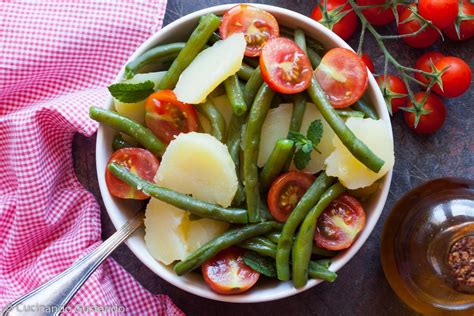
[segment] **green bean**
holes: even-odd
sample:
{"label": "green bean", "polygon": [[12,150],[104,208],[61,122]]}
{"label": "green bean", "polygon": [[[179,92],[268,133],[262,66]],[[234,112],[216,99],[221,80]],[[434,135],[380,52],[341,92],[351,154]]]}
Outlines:
{"label": "green bean", "polygon": [[321,279],[328,282],[334,282],[337,277],[337,275],[335,272],[328,270],[328,268],[321,264],[317,261],[310,261],[308,267],[308,273],[309,277],[319,279]]}
{"label": "green bean", "polygon": [[89,110],[89,114],[90,118],[107,125],[119,131],[128,135],[133,138],[145,148],[147,149],[155,155],[161,157],[166,147],[150,130],[130,119],[120,115],[117,112],[103,109],[97,107],[91,106]]}
{"label": "green bean", "polygon": [[195,215],[202,217],[210,218],[231,223],[243,224],[247,223],[247,213],[245,209],[237,209],[225,208],[218,205],[195,199],[190,196],[168,189],[160,187],[151,182],[147,181],[132,173],[124,167],[116,163],[109,163],[108,168],[115,176],[136,189],[141,191],[164,202],[189,212]]}
{"label": "green bean", "polygon": [[236,245],[250,238],[262,235],[281,226],[278,222],[271,221],[248,225],[230,230],[218,237],[210,241],[199,248],[185,259],[177,263],[174,267],[175,272],[180,276],[185,274],[201,266],[206,261],[214,256],[222,250],[234,245]]}
{"label": "green bean", "polygon": [[328,176],[323,172],[322,172],[303,196],[294,209],[285,223],[280,237],[278,243],[276,260],[277,266],[278,280],[287,281],[290,277],[289,260],[295,232],[298,226],[303,220],[311,209],[317,202],[325,190],[334,182],[334,178]]}
{"label": "green bean", "polygon": [[262,126],[267,114],[273,97],[275,93],[265,82],[259,90],[251,107],[247,124],[244,142],[244,160],[243,164],[244,176],[244,181],[249,219],[250,222],[256,222],[260,220],[259,203],[260,197],[259,193],[257,160]]}
{"label": "green bean", "polygon": [[302,223],[295,240],[292,252],[292,267],[293,283],[296,288],[300,288],[307,284],[306,283],[308,278],[308,266],[310,261],[314,235],[318,217],[319,217],[329,204],[332,201],[346,190],[339,182],[330,187],[321,197],[319,201],[311,210],[307,215]]}
{"label": "green bean", "polygon": [[349,109],[338,109],[336,111],[339,116],[343,118],[355,117],[358,118],[363,118],[365,117],[365,113],[360,111],[357,111]]}
{"label": "green bean", "polygon": [[271,215],[271,214],[266,203],[266,199],[264,196],[262,199],[262,196],[259,200],[259,207],[260,221],[267,221],[276,219]]}
{"label": "green bean", "polygon": [[300,29],[296,29],[294,32],[294,42],[307,54],[306,36],[305,35],[304,31]]}
{"label": "green bean", "polygon": [[275,258],[276,252],[276,244],[272,242],[268,239],[264,237],[258,236],[260,237],[255,237],[247,240],[242,243],[239,244],[239,247],[254,251],[262,255],[270,257]]}
{"label": "green bean", "polygon": [[237,75],[232,75],[224,81],[224,85],[227,96],[232,106],[232,110],[235,115],[242,116],[247,110],[247,104],[244,99],[244,96],[239,84],[239,79]]}
{"label": "green bean", "polygon": [[289,129],[290,131],[299,132],[300,132],[304,115],[306,108],[307,99],[306,97],[306,93],[297,93],[299,94],[295,94],[293,99],[294,101],[292,114]]}
{"label": "green bean", "polygon": [[124,140],[123,136],[120,133],[116,135],[113,140],[112,145],[113,150],[116,151],[120,149],[134,147],[136,146],[134,146],[125,140]]}
{"label": "green bean", "polygon": [[320,62],[321,62],[321,58],[319,54],[314,51],[313,49],[309,48],[307,48],[307,54],[311,64],[313,68],[314,69],[319,66]]}
{"label": "green bean", "polygon": [[329,268],[331,264],[331,259],[327,259],[328,258],[324,259],[321,259],[317,260],[317,263],[321,265],[326,268]]}
{"label": "green bean", "polygon": [[377,172],[381,169],[385,162],[370,150],[370,148],[355,136],[353,132],[347,127],[330,103],[325,93],[321,88],[319,84],[313,76],[311,84],[308,90],[309,94],[314,103],[340,140],[351,153],[354,157],[371,170]]}
{"label": "green bean", "polygon": [[127,79],[131,78],[145,66],[152,63],[161,62],[165,59],[170,56],[175,56],[185,47],[185,43],[177,42],[179,43],[174,43],[162,45],[152,48],[136,58],[132,61],[127,64],[125,68],[125,75]]}
{"label": "green bean", "polygon": [[[306,37],[306,41],[307,47],[312,49],[319,53],[323,53],[324,52],[324,48],[321,43],[309,37]],[[294,38],[294,31],[288,28],[284,27],[280,27],[280,36],[286,37],[292,39]]]}
{"label": "green bean", "polygon": [[259,89],[263,83],[263,79],[260,71],[260,67],[256,67],[251,76],[247,82],[244,89],[244,99],[246,103],[246,104],[250,105],[254,99]]}
{"label": "green bean", "polygon": [[274,147],[263,169],[260,174],[260,188],[262,192],[266,192],[270,186],[272,182],[281,172],[294,146],[294,142],[290,140],[286,139],[281,139],[276,142]]}
{"label": "green bean", "polygon": [[375,110],[362,99],[359,99],[356,103],[351,106],[354,108],[354,109],[362,112],[365,113],[366,117],[376,120],[380,119],[379,118],[378,115]]}
{"label": "green bean", "polygon": [[161,81],[158,87],[160,89],[172,89],[176,84],[182,72],[193,60],[207,42],[213,33],[220,25],[220,20],[215,14],[207,14],[200,22],[189,38],[183,49],[182,49]]}
{"label": "green bean", "polygon": [[249,80],[254,70],[254,68],[244,63],[243,62],[237,74],[240,79],[247,81]]}
{"label": "green bean", "polygon": [[[332,251],[321,248],[313,244],[312,250],[312,254],[314,255],[326,257],[332,257],[336,255],[338,251]],[[266,238],[273,242],[278,244],[281,234],[281,232],[275,231],[274,232],[270,232],[270,233],[265,235]]]}
{"label": "green bean", "polygon": [[240,116],[233,114],[231,117],[227,131],[227,145],[229,153],[231,157],[234,162],[236,169],[236,173],[238,177],[238,187],[235,197],[234,195],[233,205],[240,205],[244,201],[245,197],[245,192],[241,180],[240,174],[240,170],[241,134],[243,125],[246,119],[246,116]]}
{"label": "green bean", "polygon": [[206,116],[209,121],[211,125],[211,134],[215,137],[221,142],[225,142],[226,132],[226,123],[224,118],[220,111],[216,107],[209,98],[203,103],[201,104],[196,109]]}

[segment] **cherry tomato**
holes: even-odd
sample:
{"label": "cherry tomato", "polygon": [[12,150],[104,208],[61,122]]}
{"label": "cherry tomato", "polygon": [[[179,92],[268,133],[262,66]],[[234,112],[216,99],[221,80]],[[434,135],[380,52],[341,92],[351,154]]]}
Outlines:
{"label": "cherry tomato", "polygon": [[366,217],[364,209],[358,200],[348,194],[343,194],[330,203],[318,219],[314,239],[317,246],[330,250],[340,250],[349,248],[352,244],[359,233],[365,226]]}
{"label": "cherry tomato", "polygon": [[[324,6],[324,1],[326,1],[326,9],[328,13],[329,18],[324,17],[320,8],[318,4],[315,6],[311,14],[311,18],[321,23],[326,26],[343,39],[346,40],[350,38],[355,31],[357,27],[358,19],[355,13],[351,8],[351,7],[346,0],[324,0],[319,3]],[[344,8],[340,11],[337,10],[342,7]],[[340,16],[344,14],[345,14],[341,19]]]}
{"label": "cherry tomato", "polygon": [[366,65],[358,55],[352,51],[344,48],[334,48],[327,52],[323,57],[320,64],[315,71],[315,76],[322,89],[324,90],[334,108],[341,108],[349,106],[358,100],[364,92],[368,83],[368,74]]}
{"label": "cherry tomato", "polygon": [[[148,181],[153,182],[154,178],[159,166],[159,162],[153,154],[147,150],[139,148],[123,148],[114,152],[110,158],[107,165],[113,162],[125,167],[134,174]],[[112,174],[107,167],[105,175],[106,184],[109,191],[112,195],[119,198],[140,200],[147,199],[149,196],[144,193],[133,188]]]}
{"label": "cherry tomato", "polygon": [[430,21],[439,28],[443,28],[448,26],[454,23],[457,17],[458,13],[458,0],[419,0],[417,5],[419,14],[426,19]]}
{"label": "cherry tomato", "polygon": [[[445,120],[446,114],[446,110],[444,105],[442,101],[435,95],[432,94],[427,96],[427,98],[422,108],[427,113],[421,115],[420,119],[415,129],[415,113],[406,111],[404,113],[404,119],[407,124],[411,129],[420,134],[431,134],[437,131],[443,124]],[[426,96],[426,92],[419,92],[415,94],[415,98],[416,102],[421,102]],[[406,108],[411,108],[414,106],[410,99]]]}
{"label": "cherry tomato", "polygon": [[[413,14],[412,10],[416,10],[416,6],[411,6],[404,9],[401,14],[399,18],[400,21],[397,28],[399,34],[404,35],[411,34],[417,32],[422,26],[422,21],[417,17]],[[437,41],[440,36],[436,29],[431,26],[427,26],[426,28],[417,35],[413,36],[402,37],[403,41],[410,46],[416,48],[422,48],[430,46]]]}
{"label": "cherry tomato", "polygon": [[315,180],[314,176],[303,172],[295,171],[290,171],[279,176],[272,184],[269,190],[267,198],[267,203],[272,216],[277,220],[281,222],[285,222],[301,198],[314,181]]}
{"label": "cherry tomato", "polygon": [[376,79],[381,89],[385,99],[387,103],[391,104],[391,112],[396,113],[401,107],[405,106],[408,98],[407,95],[408,92],[405,84],[399,77],[392,75],[387,75],[387,77],[381,76]]}
{"label": "cherry tomato", "polygon": [[280,37],[278,38],[270,39],[265,45],[262,50],[259,63],[264,81],[275,91],[286,94],[294,94],[305,90],[310,84],[313,72],[312,67],[308,58],[302,49],[294,42],[287,38]]}
{"label": "cherry tomato", "polygon": [[159,138],[164,142],[168,143],[173,140],[175,136],[181,133],[186,133],[198,130],[197,116],[193,105],[183,103],[177,100],[176,96],[172,90],[160,90],[150,95],[147,99],[145,105],[146,112],[145,117],[146,126]]}
{"label": "cherry tomato", "polygon": [[[465,17],[470,15],[474,17],[474,5],[467,0],[463,0],[460,7],[458,16],[455,22],[451,24],[445,28],[443,28],[443,32],[446,36],[452,40],[457,41],[463,41],[468,39],[474,36],[474,19],[461,19],[461,17]],[[455,24],[459,22],[460,38],[456,31]]]}
{"label": "cherry tomato", "polygon": [[370,56],[364,53],[361,56],[362,61],[363,61],[371,73],[375,73],[375,68],[372,60]]}
{"label": "cherry tomato", "polygon": [[433,90],[440,95],[449,98],[460,96],[468,90],[471,82],[472,77],[472,73],[470,68],[468,64],[461,59],[456,57],[448,56],[440,59],[434,63],[435,68],[440,71],[445,68],[447,68],[445,72],[441,76],[442,86],[442,90],[438,83],[433,86]]}
{"label": "cherry tomato", "polygon": [[[440,59],[444,57],[445,57],[442,53],[434,51],[430,52],[428,52],[423,55],[416,60],[415,68],[426,72],[432,72],[431,64],[433,64]],[[430,80],[430,79],[419,73],[415,73],[415,78],[425,84],[429,84]]]}
{"label": "cherry tomato", "polygon": [[370,24],[379,26],[388,24],[395,20],[395,17],[391,8],[389,5],[390,3],[389,1],[381,0],[356,0],[357,4],[360,6],[364,6],[381,5],[370,8],[364,9],[363,8],[362,12]]}
{"label": "cherry tomato", "polygon": [[251,57],[259,56],[264,45],[269,40],[279,36],[279,26],[277,21],[274,16],[267,12],[251,5],[239,4],[226,11],[222,18],[222,22],[219,28],[220,34],[223,39],[235,33],[243,32],[247,43],[245,55]]}
{"label": "cherry tomato", "polygon": [[245,264],[243,260],[243,257],[245,250],[235,247],[230,247],[220,252],[215,256],[204,263],[201,268],[203,277],[205,281],[214,292],[221,294],[228,295],[241,293],[246,291],[249,289],[258,281],[260,274]]}

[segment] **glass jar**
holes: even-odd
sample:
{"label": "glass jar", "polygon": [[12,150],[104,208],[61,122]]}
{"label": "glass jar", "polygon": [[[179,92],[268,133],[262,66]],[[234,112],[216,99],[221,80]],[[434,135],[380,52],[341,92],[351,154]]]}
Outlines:
{"label": "glass jar", "polygon": [[404,302],[420,313],[431,315],[474,315],[474,180],[458,178],[442,178],[430,181],[410,191],[398,201],[385,223],[382,237],[381,252],[382,265],[387,279],[393,289]]}

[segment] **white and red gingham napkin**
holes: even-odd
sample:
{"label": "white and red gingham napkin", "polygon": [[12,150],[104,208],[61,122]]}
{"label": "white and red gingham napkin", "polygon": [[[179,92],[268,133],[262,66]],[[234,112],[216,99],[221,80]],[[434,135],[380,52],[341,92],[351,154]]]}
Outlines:
{"label": "white and red gingham napkin", "polygon": [[[142,42],[161,27],[167,0],[133,1],[10,1],[0,0],[0,262],[0,310],[12,300],[51,279],[101,242],[101,232],[99,208],[92,194],[86,191],[77,180],[73,168],[71,144],[75,132],[91,136],[98,126],[88,118],[89,105],[103,105],[108,94],[106,87],[113,79],[123,63]],[[68,306],[74,308],[91,308],[103,306],[116,306],[116,310],[135,315],[168,315],[182,313],[166,295],[154,296],[141,287],[127,272],[111,259],[108,259],[85,284]],[[112,309],[105,314],[113,314]]]}

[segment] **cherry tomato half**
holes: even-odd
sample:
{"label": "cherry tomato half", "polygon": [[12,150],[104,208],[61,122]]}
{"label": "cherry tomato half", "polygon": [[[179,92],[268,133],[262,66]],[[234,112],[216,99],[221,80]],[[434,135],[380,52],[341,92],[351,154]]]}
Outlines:
{"label": "cherry tomato half", "polygon": [[[463,0],[461,4],[460,11],[456,21],[445,28],[443,28],[443,32],[446,36],[452,40],[457,41],[463,41],[468,39],[474,36],[474,19],[460,19],[460,16],[470,16],[468,15],[474,16],[474,4],[469,2],[468,0]],[[455,26],[455,23],[459,23],[459,29],[460,33],[458,37]]]}
{"label": "cherry tomato half", "polygon": [[469,88],[471,81],[472,77],[472,73],[470,68],[468,64],[461,59],[453,56],[448,56],[440,59],[434,63],[435,68],[440,71],[446,67],[446,71],[441,75],[442,86],[442,90],[438,84],[433,85],[433,90],[440,95],[446,97],[451,98],[459,96],[465,93]]}
{"label": "cherry tomato half", "polygon": [[[422,109],[428,113],[421,115],[420,119],[415,129],[415,113],[406,111],[404,113],[404,119],[409,128],[413,130],[419,134],[431,134],[437,131],[443,124],[445,120],[446,114],[446,109],[442,101],[436,96],[430,93],[427,97]],[[419,92],[415,94],[415,98],[416,102],[421,102],[426,96],[426,92]],[[411,100],[408,101],[407,108],[413,108],[413,104]]]}
{"label": "cherry tomato half", "polygon": [[387,103],[391,105],[391,112],[396,113],[401,107],[405,106],[408,98],[407,95],[408,92],[405,84],[399,77],[392,75],[385,76],[387,77],[381,76],[377,78],[377,82],[382,91],[382,92]]}
{"label": "cherry tomato half", "polygon": [[168,143],[173,140],[175,136],[181,133],[186,133],[198,130],[197,116],[193,105],[183,103],[177,100],[176,96],[172,90],[160,90],[150,95],[147,99],[145,105],[146,114],[145,115],[145,122],[147,127],[159,138],[164,142]]}
{"label": "cherry tomato half", "polygon": [[[418,31],[422,26],[422,21],[415,15],[414,15],[412,10],[416,10],[416,6],[409,6],[402,11],[399,18],[400,21],[397,28],[399,34],[406,35],[414,33]],[[436,29],[431,26],[427,26],[425,29],[418,34],[414,36],[408,36],[402,37],[403,41],[410,46],[416,48],[422,48],[430,46],[437,41],[440,36]]]}
{"label": "cherry tomato half", "polygon": [[[153,154],[147,150],[139,148],[124,148],[118,150],[113,153],[108,162],[107,165],[113,162],[125,167],[134,174],[148,181],[153,182],[154,178],[159,166],[159,162]],[[133,199],[140,200],[147,199],[149,196],[142,192],[135,189],[112,174],[107,167],[105,175],[106,184],[109,191],[113,196],[124,199]]]}
{"label": "cherry tomato half", "polygon": [[346,249],[350,247],[361,230],[364,228],[366,220],[366,215],[364,209],[358,200],[348,194],[343,194],[330,203],[318,219],[314,239],[317,246],[330,250],[339,250]]}
{"label": "cherry tomato half", "polygon": [[367,67],[371,73],[375,73],[375,68],[373,62],[371,58],[368,54],[364,53],[360,56],[360,57]]}
{"label": "cherry tomato half", "polygon": [[280,37],[269,40],[262,49],[260,59],[260,67],[264,81],[275,91],[286,94],[294,94],[305,90],[310,84],[313,72],[309,59],[301,48],[294,42],[287,38]]}
{"label": "cherry tomato half", "polygon": [[277,21],[274,16],[267,12],[251,5],[239,4],[226,11],[222,18],[222,22],[219,28],[221,37],[224,39],[235,33],[243,32],[247,45],[245,55],[251,57],[259,56],[264,45],[269,40],[279,36],[279,26]]}
{"label": "cherry tomato half", "polygon": [[[311,18],[317,21],[326,26],[343,39],[345,40],[349,39],[356,29],[358,23],[358,19],[355,13],[351,8],[351,7],[346,0],[326,0],[326,7],[328,18],[323,15],[319,5],[315,6],[311,14]],[[319,3],[324,6],[324,0]],[[345,15],[341,18],[340,17],[341,15]],[[338,10],[343,7],[340,11]]]}
{"label": "cherry tomato half", "polygon": [[378,5],[380,6],[375,6],[371,8],[363,9],[362,12],[370,24],[379,26],[388,24],[395,20],[395,17],[389,5],[390,3],[389,1],[381,0],[358,0],[356,1],[359,6],[369,6]]}
{"label": "cherry tomato half", "polygon": [[230,247],[220,252],[215,256],[204,263],[201,268],[203,277],[205,281],[214,292],[221,294],[228,295],[241,293],[246,291],[249,289],[258,281],[260,274],[248,266],[243,261],[243,257],[245,250],[235,247]]}
{"label": "cherry tomato half", "polygon": [[267,202],[270,212],[275,219],[281,222],[285,222],[302,197],[315,180],[314,176],[303,172],[295,171],[290,171],[279,176],[272,184],[269,190],[267,198]]}
{"label": "cherry tomato half", "polygon": [[[433,64],[443,57],[445,57],[442,53],[434,51],[430,52],[427,52],[417,59],[415,66],[415,68],[426,72],[432,72],[431,64]],[[430,79],[419,73],[415,73],[415,78],[421,82],[425,84],[429,84],[430,80]]]}
{"label": "cherry tomato half", "polygon": [[430,21],[439,28],[443,28],[448,26],[454,23],[457,17],[458,13],[458,0],[419,0],[417,5],[419,14],[426,19]]}
{"label": "cherry tomato half", "polygon": [[349,106],[358,100],[364,92],[368,84],[368,74],[366,65],[358,55],[352,51],[344,48],[334,48],[327,52],[323,57],[320,64],[315,71],[315,76],[321,87],[327,95],[334,108],[341,108]]}

